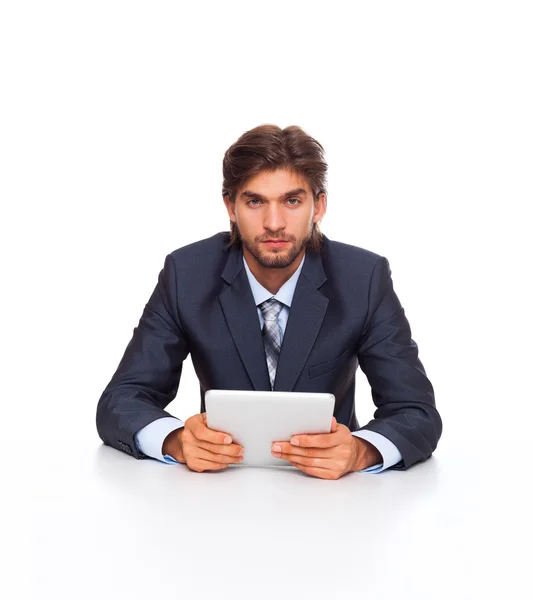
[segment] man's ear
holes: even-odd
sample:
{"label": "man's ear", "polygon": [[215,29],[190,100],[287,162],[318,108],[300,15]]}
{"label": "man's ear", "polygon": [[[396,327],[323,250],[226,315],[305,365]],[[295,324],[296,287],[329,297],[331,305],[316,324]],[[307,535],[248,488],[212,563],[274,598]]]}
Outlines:
{"label": "man's ear", "polygon": [[325,193],[321,191],[315,201],[313,222],[316,223],[320,222],[324,216],[326,212],[327,206],[327,197]]}
{"label": "man's ear", "polygon": [[223,198],[229,217],[232,222],[236,222],[236,218],[234,208],[234,204],[231,203],[230,198],[228,194],[225,194]]}

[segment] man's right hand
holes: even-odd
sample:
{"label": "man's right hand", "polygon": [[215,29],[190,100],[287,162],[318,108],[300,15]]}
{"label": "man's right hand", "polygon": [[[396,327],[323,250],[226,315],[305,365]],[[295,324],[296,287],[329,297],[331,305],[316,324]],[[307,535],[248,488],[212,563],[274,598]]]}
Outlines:
{"label": "man's right hand", "polygon": [[206,424],[206,412],[190,417],[185,423],[184,427],[170,433],[165,439],[161,453],[170,455],[176,460],[187,465],[192,470],[198,472],[209,470],[220,470],[225,468],[231,463],[240,463],[244,458],[244,449],[239,445],[233,443],[230,435],[209,429]]}

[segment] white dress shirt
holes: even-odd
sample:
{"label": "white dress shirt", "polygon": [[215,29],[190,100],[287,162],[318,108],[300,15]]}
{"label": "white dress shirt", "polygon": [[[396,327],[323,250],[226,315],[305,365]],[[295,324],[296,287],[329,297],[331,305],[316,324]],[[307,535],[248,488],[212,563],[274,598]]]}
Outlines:
{"label": "white dress shirt", "polygon": [[[282,303],[283,307],[278,316],[278,321],[280,328],[282,341],[285,330],[296,285],[305,260],[305,254],[296,272],[285,282],[276,295],[273,295],[258,282],[250,270],[243,254],[243,260],[256,306],[261,329],[264,323],[261,310],[259,306],[262,302],[272,297]],[[169,433],[184,426],[184,422],[174,417],[164,417],[149,424],[137,432],[134,437],[137,447],[146,455],[167,463],[179,463],[172,456],[162,454],[162,448],[164,440]],[[367,472],[378,473],[398,463],[402,458],[398,449],[390,440],[378,433],[366,430],[360,430],[351,434],[366,440],[378,449],[383,458],[383,463],[369,467],[360,472]]]}

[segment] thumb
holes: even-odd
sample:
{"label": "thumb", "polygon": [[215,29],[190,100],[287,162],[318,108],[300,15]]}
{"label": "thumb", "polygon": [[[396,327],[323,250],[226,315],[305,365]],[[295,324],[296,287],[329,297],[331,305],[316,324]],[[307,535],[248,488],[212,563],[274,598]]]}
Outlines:
{"label": "thumb", "polygon": [[332,420],[331,433],[333,433],[337,431],[338,427],[337,421],[335,417],[332,417]]}

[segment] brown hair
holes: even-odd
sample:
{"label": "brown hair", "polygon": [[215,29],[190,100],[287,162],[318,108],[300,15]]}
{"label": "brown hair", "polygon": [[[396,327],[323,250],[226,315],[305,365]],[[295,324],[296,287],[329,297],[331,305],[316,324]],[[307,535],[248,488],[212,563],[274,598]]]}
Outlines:
{"label": "brown hair", "polygon": [[[288,169],[301,174],[305,177],[312,190],[315,202],[320,193],[326,193],[327,164],[324,157],[324,149],[320,143],[297,126],[290,126],[283,129],[273,124],[264,124],[245,132],[225,153],[223,161],[223,175],[222,196],[228,196],[233,205],[236,200],[237,190],[249,179],[264,170]],[[316,222],[308,246],[311,250],[319,251],[322,243],[322,235]],[[239,243],[237,227],[230,220],[230,230],[231,234],[229,246]]]}

